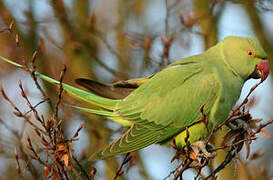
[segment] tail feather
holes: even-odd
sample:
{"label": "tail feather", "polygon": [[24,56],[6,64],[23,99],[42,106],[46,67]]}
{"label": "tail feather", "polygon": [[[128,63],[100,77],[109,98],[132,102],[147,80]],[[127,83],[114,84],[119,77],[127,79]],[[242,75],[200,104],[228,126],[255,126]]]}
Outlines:
{"label": "tail feather", "polygon": [[[90,92],[77,88],[64,83],[62,83],[64,90],[72,96],[76,98],[84,101],[88,103],[93,104],[106,109],[110,110],[114,110],[114,109],[116,105],[120,100],[114,100],[107,98],[102,97],[94,94]],[[55,85],[59,85],[60,83],[60,82],[44,75],[37,72],[36,71],[36,75],[42,79],[50,83]]]}
{"label": "tail feather", "polygon": [[[71,95],[77,99],[79,99],[91,104],[96,105],[105,109],[111,110],[115,110],[114,109],[116,105],[120,100],[115,100],[99,96],[87,91],[77,88],[74,87],[64,83],[62,83],[62,85],[64,89],[67,93]],[[36,76],[37,76],[46,81],[56,86],[57,86],[61,83],[60,82],[56,80],[37,72],[35,72]],[[8,59],[4,57],[0,56],[0,60],[1,59],[6,62],[20,68],[25,69],[23,66]]]}
{"label": "tail feather", "polygon": [[76,106],[72,106],[73,108],[78,109],[82,111],[85,111],[86,112],[95,114],[109,117],[116,117],[119,115],[117,115],[112,111],[101,110],[97,109],[93,109],[87,108]]}
{"label": "tail feather", "polygon": [[81,86],[85,87],[86,88],[93,93],[102,97],[113,99],[123,99],[136,89],[136,86],[135,88],[129,87],[121,87],[115,86],[111,84],[103,84],[92,80],[80,78],[81,79],[75,79],[75,82]]}

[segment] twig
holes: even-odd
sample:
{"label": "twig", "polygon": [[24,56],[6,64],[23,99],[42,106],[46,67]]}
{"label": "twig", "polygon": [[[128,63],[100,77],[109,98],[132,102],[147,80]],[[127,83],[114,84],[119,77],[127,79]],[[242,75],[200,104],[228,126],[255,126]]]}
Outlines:
{"label": "twig", "polygon": [[129,153],[128,152],[125,156],[125,157],[122,163],[118,169],[117,168],[116,174],[114,178],[114,180],[115,180],[125,172],[122,170],[123,166],[129,162],[132,158],[131,154]]}
{"label": "twig", "polygon": [[221,147],[215,149],[212,151],[218,151],[216,150],[224,149],[228,147],[231,147],[231,149],[229,150],[227,155],[225,159],[211,174],[207,177],[204,179],[208,179],[213,175],[217,173],[224,168],[225,168],[226,164],[227,166],[235,156],[237,151],[238,151],[237,146],[238,145],[244,142],[252,141],[253,140],[257,139],[257,137],[255,135],[261,131],[264,127],[268,126],[268,125],[273,123],[273,116],[270,120],[258,126],[258,127],[254,132],[250,133],[248,138],[242,139],[238,141],[234,142],[233,143],[229,145],[225,145]]}
{"label": "twig", "polygon": [[220,171],[226,167],[226,165],[228,165],[235,156],[237,154],[233,151],[235,151],[235,149],[231,149],[228,153],[225,159],[212,173],[203,180],[206,180],[213,176]]}
{"label": "twig", "polygon": [[36,50],[32,55],[32,60],[31,62],[32,70],[29,71],[30,74],[37,88],[40,92],[42,95],[44,99],[44,100],[48,102],[51,109],[52,111],[53,109],[53,105],[50,99],[42,88],[38,82],[38,80],[36,74],[36,67],[35,62],[38,54],[38,50]]}
{"label": "twig", "polygon": [[94,180],[95,175],[97,171],[95,167],[92,167],[91,171],[90,172],[90,180]]}
{"label": "twig", "polygon": [[23,179],[20,166],[19,161],[19,160],[16,148],[14,148],[14,155],[16,162],[17,166],[16,169],[20,179]]}
{"label": "twig", "polygon": [[75,161],[79,168],[80,168],[81,172],[83,172],[83,173],[86,178],[86,179],[90,180],[88,179],[92,179],[91,178],[85,170],[77,159],[73,154],[72,157],[74,161]]}
{"label": "twig", "polygon": [[15,130],[10,126],[6,123],[5,124],[5,120],[4,122],[0,117],[0,123],[7,129],[16,137],[20,136],[19,135],[17,131]]}
{"label": "twig", "polygon": [[0,85],[0,90],[2,94],[2,95],[6,101],[10,104],[15,111],[13,113],[18,117],[24,118],[26,122],[27,122],[33,127],[36,129],[38,129],[42,132],[44,133],[46,132],[32,122],[30,121],[28,117],[24,115],[14,103],[10,100],[1,86]]}
{"label": "twig", "polygon": [[[32,107],[36,108],[40,105],[47,101],[48,100],[43,100],[39,102],[35,105]],[[30,110],[24,113],[24,117],[25,116],[31,112],[32,112],[32,109],[30,109]]]}
{"label": "twig", "polygon": [[166,13],[165,18],[165,37],[169,36],[168,35],[168,32],[169,28],[168,30],[169,25],[168,21],[169,17],[169,13],[168,0],[165,0],[165,9]]}
{"label": "twig", "polygon": [[36,119],[37,120],[42,124],[44,124],[44,123],[40,117],[37,111],[31,104],[27,96],[26,95],[22,85],[22,83],[20,79],[18,83],[19,85],[19,87],[21,91],[21,95],[26,101],[28,106],[33,112],[34,116]]}
{"label": "twig", "polygon": [[102,33],[97,30],[94,32],[94,33],[96,37],[100,39],[105,45],[108,50],[114,55],[120,59],[123,59],[123,57],[110,45],[102,34]]}
{"label": "twig", "polygon": [[189,159],[188,162],[187,160],[185,165],[183,165],[182,169],[178,172],[176,174],[174,178],[174,180],[178,180],[176,179],[181,178],[181,180],[182,180],[182,176],[183,172],[187,169],[192,162],[193,161]]}
{"label": "twig", "polygon": [[59,78],[60,86],[58,96],[58,100],[55,107],[55,111],[53,119],[54,126],[53,131],[54,144],[56,144],[56,142],[57,134],[56,134],[58,129],[62,122],[61,119],[59,122],[58,119],[58,114],[59,106],[61,102],[63,89],[63,85],[62,84],[65,72],[66,72],[66,66],[64,66],[64,68],[60,75],[60,80]]}
{"label": "twig", "polygon": [[65,65],[64,64],[64,68],[60,75],[60,80],[59,78],[60,85],[59,90],[58,99],[57,103],[55,107],[55,119],[58,119],[58,114],[59,106],[61,102],[62,98],[62,94],[64,89],[63,88],[63,84],[62,86],[64,76],[67,69]]}
{"label": "twig", "polygon": [[28,143],[28,148],[34,155],[33,159],[35,159],[41,164],[45,166],[48,166],[46,163],[41,160],[37,153],[34,149],[32,145],[30,137],[29,138],[28,134],[26,138]]}

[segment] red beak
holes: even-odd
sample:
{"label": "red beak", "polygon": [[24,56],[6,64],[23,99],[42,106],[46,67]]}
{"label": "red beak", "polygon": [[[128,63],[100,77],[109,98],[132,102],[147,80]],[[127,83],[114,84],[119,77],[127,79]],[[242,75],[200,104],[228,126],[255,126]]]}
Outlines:
{"label": "red beak", "polygon": [[258,77],[259,77],[264,80],[265,79],[266,79],[269,74],[269,70],[270,70],[268,61],[266,60],[262,61],[257,64],[256,70],[257,68],[257,73]]}
{"label": "red beak", "polygon": [[264,60],[260,62],[256,65],[256,67],[254,71],[249,77],[250,78],[258,79],[260,78],[263,82],[266,79],[269,74],[269,64],[267,60]]}

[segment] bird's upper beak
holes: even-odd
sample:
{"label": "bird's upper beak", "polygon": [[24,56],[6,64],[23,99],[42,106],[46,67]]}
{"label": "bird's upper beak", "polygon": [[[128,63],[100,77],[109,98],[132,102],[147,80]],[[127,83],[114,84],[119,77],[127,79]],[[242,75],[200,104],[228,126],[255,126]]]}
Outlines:
{"label": "bird's upper beak", "polygon": [[264,60],[260,62],[256,65],[256,67],[254,71],[250,76],[250,78],[258,79],[261,78],[263,80],[265,80],[269,74],[269,65],[268,60]]}

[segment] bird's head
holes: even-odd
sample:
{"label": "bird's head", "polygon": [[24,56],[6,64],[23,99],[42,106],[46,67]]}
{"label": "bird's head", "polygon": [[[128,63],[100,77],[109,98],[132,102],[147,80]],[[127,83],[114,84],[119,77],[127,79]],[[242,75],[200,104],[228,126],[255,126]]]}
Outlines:
{"label": "bird's head", "polygon": [[251,78],[255,78],[256,79],[261,78],[263,81],[268,76],[269,72],[269,64],[267,59],[267,55],[263,48],[262,47],[256,40],[249,38],[245,38],[239,37],[232,36],[225,38],[221,43],[222,48],[225,59],[225,60],[232,69],[234,71],[245,80],[247,80]]}

